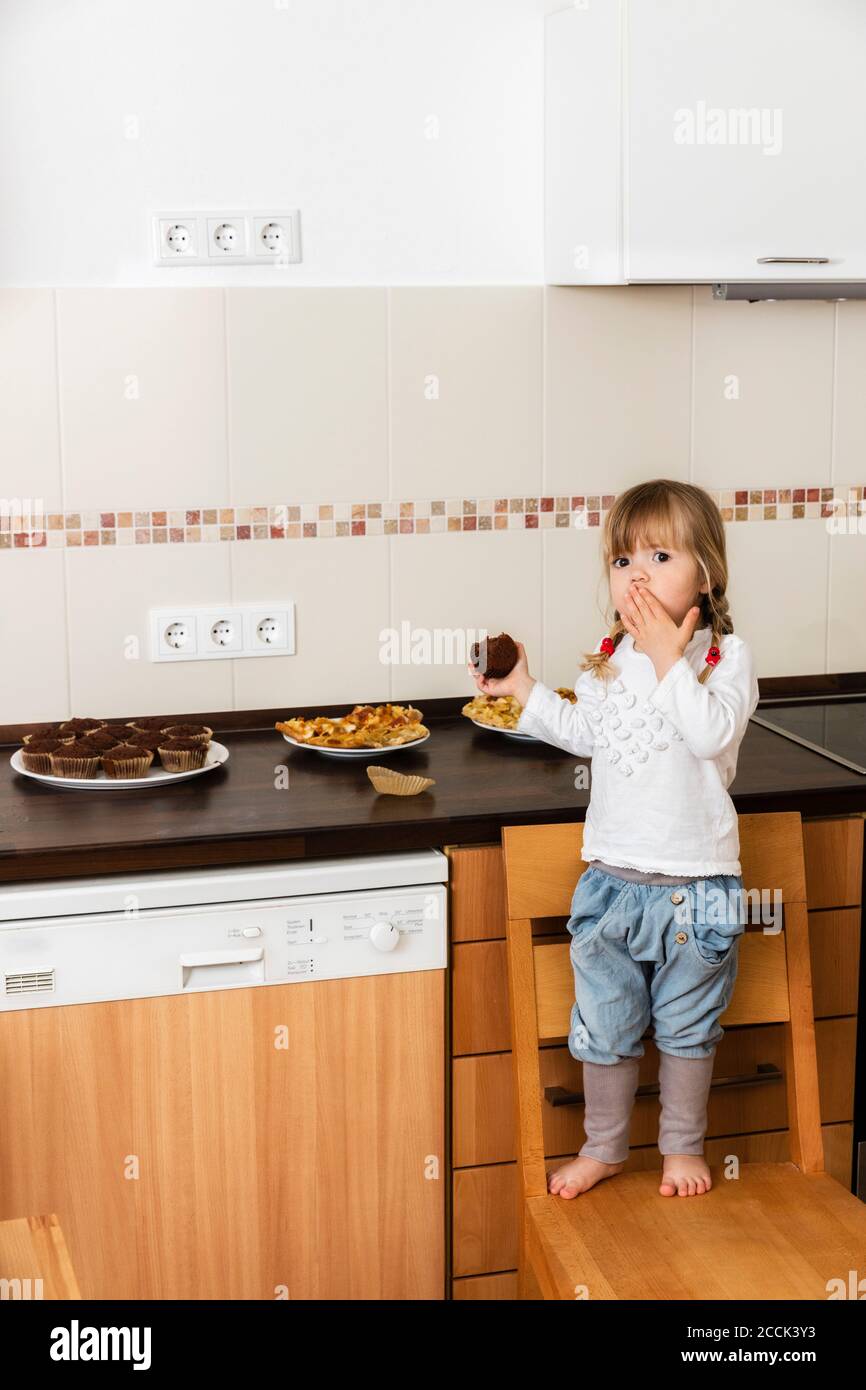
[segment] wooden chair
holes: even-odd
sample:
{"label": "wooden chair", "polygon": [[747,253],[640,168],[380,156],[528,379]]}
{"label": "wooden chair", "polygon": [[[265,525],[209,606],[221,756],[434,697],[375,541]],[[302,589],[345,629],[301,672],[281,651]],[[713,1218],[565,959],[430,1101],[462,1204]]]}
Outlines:
{"label": "wooden chair", "polygon": [[784,928],[777,935],[747,928],[741,939],[735,992],[721,1022],[724,1027],[782,1022],[785,1034],[785,1070],[792,1162],[740,1163],[738,1178],[726,1178],[721,1167],[712,1168],[711,1191],[690,1197],[664,1196],[659,1192],[661,1169],[620,1173],[569,1199],[547,1193],[538,1042],[568,1036],[575,993],[569,943],[533,938],[533,921],[568,917],[575,884],[587,866],[580,858],[584,828],[580,823],[502,828],[507,909],[507,950],[515,1091],[519,1218],[519,1298],[629,1300],[827,1300],[828,1282],[866,1276],[866,1205],[825,1172],[820,1118],[802,831],[799,812],[739,816],[743,888],[781,890]]}
{"label": "wooden chair", "polygon": [[52,1213],[33,1217],[9,1219],[0,1222],[0,1278],[6,1281],[6,1296],[15,1299],[57,1300],[62,1299],[81,1300],[81,1294],[57,1214]]}

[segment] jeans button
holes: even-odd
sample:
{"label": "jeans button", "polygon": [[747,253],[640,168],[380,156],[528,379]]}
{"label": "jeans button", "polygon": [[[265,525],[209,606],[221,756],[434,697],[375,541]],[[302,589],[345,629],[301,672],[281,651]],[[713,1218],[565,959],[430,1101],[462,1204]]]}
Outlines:
{"label": "jeans button", "polygon": [[675,939],[678,944],[684,944],[687,940],[687,934],[681,931],[676,934]]}
{"label": "jeans button", "polygon": [[673,893],[670,898],[671,902],[677,905],[683,903],[683,895],[680,893]]}

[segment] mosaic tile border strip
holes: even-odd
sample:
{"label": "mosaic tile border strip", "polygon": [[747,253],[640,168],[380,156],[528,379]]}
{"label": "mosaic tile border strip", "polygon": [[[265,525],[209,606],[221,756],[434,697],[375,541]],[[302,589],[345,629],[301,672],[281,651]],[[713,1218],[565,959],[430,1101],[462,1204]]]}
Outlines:
{"label": "mosaic tile border strip", "polygon": [[[0,514],[0,549],[70,548],[96,546],[205,543],[254,540],[284,540],[368,536],[597,527],[615,500],[615,495],[590,495],[496,498],[448,498],[431,500],[286,504],[271,506],[139,511],[89,511],[45,514],[44,529],[32,529],[32,515]],[[866,485],[839,485],[780,489],[709,491],[726,522],[863,516],[866,512]]]}

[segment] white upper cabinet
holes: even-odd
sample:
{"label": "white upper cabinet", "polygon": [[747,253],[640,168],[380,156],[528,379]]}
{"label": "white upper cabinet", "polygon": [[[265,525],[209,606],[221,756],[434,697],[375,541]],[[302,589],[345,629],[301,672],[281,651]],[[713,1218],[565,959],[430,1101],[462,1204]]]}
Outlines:
{"label": "white upper cabinet", "polygon": [[587,0],[548,17],[546,52],[546,279],[552,283],[866,280],[866,0]]}

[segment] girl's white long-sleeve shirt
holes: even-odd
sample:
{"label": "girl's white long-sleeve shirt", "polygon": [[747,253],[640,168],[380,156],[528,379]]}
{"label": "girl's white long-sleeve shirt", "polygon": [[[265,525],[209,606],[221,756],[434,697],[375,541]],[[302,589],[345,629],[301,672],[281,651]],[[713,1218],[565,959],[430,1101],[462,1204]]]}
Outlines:
{"label": "girl's white long-sleeve shirt", "polygon": [[516,728],[591,761],[590,798],[585,821],[582,856],[585,862],[599,859],[616,866],[688,876],[740,875],[738,821],[735,807],[727,790],[735,775],[739,747],[760,694],[749,644],[735,634],[724,634],[719,644],[721,657],[705,683],[698,682],[712,638],[710,626],[695,631],[683,654],[658,681],[650,655],[634,650],[634,638],[626,633],[609,661],[617,674],[603,682],[588,671],[581,673],[574,687],[578,703],[572,704],[538,680],[533,686]]}

